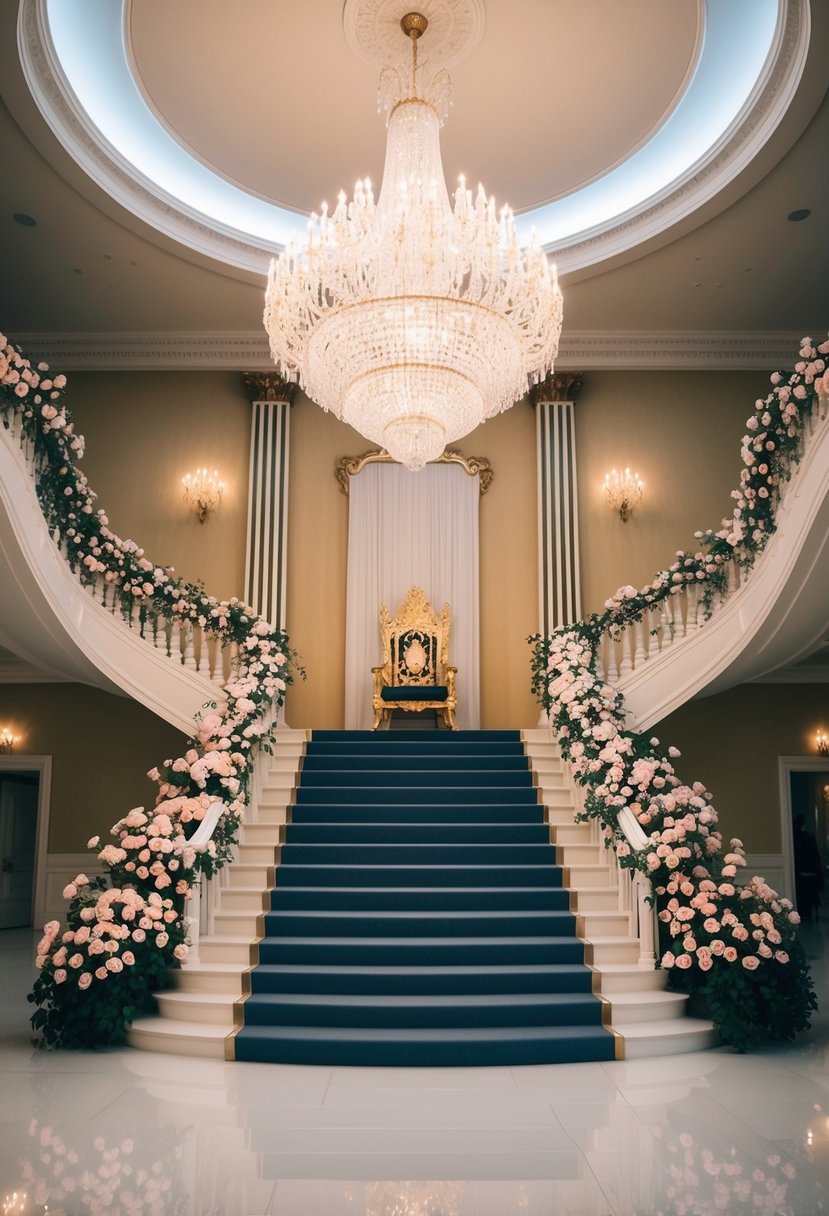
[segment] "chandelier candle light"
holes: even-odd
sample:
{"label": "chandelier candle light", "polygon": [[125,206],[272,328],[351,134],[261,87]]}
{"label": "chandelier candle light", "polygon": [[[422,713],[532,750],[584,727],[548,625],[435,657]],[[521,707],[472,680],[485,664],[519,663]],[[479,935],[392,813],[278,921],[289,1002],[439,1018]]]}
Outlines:
{"label": "chandelier candle light", "polygon": [[617,511],[622,522],[626,522],[636,506],[642,503],[644,492],[644,483],[637,473],[632,473],[627,466],[620,475],[615,468],[605,476],[604,489],[607,501],[612,510]]}
{"label": "chandelier candle light", "polygon": [[225,487],[216,469],[211,473],[205,468],[198,468],[194,474],[187,473],[182,480],[185,501],[195,506],[200,523],[204,523],[209,512],[217,508],[221,500]]}
{"label": "chandelier candle light", "polygon": [[418,40],[428,25],[424,16],[409,12],[400,23],[412,46],[412,67],[384,68],[377,97],[388,127],[383,181],[376,204],[369,180],[357,182],[351,203],[342,192],[334,212],[311,215],[304,248],[294,238],[271,263],[264,316],[273,358],[285,379],[299,380],[307,395],[413,471],[440,457],[446,447],[516,401],[552,369],[562,325],[562,302],[555,271],[533,235],[527,250],[520,250],[510,208],[499,211],[480,185],[474,198],[462,179],[450,205],[440,156],[439,131],[451,100],[449,73],[418,63]]}

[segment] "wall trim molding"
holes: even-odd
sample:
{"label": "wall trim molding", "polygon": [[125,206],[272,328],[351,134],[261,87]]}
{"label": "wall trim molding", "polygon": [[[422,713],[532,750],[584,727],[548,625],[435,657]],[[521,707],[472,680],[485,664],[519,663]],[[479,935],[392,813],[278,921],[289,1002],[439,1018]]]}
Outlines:
{"label": "wall trim molding", "polygon": [[[55,371],[102,370],[120,371],[197,370],[265,371],[273,369],[266,333],[258,330],[232,333],[223,332],[19,333],[11,336],[34,362],[46,360]],[[577,367],[582,370],[778,370],[794,364],[803,334],[793,332],[745,331],[704,331],[624,332],[572,331],[563,335],[557,361],[558,368]]]}

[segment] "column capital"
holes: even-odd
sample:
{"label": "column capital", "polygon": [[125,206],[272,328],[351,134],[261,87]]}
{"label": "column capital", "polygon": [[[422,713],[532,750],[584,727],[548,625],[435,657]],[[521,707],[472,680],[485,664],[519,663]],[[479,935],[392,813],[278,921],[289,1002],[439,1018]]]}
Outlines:
{"label": "column capital", "polygon": [[530,402],[534,407],[544,403],[563,402],[575,402],[576,396],[582,385],[582,374],[578,372],[563,371],[550,373],[541,381],[531,386],[529,392]]}
{"label": "column capital", "polygon": [[243,376],[244,384],[250,395],[251,403],[260,402],[266,402],[271,403],[284,402],[291,404],[297,388],[297,384],[287,381],[276,372],[245,372]]}

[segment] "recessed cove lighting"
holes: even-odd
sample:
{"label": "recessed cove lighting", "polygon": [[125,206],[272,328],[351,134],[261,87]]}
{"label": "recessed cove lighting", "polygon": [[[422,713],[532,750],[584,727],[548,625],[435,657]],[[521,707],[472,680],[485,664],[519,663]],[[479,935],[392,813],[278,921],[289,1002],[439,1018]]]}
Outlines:
{"label": "recessed cove lighting", "polygon": [[35,227],[38,221],[33,217],[25,213],[14,213],[13,217],[16,222],[22,226],[29,227]]}
{"label": "recessed cove lighting", "polygon": [[794,210],[788,214],[787,218],[789,222],[799,222],[805,220],[811,216],[811,210],[807,208],[802,208]]}

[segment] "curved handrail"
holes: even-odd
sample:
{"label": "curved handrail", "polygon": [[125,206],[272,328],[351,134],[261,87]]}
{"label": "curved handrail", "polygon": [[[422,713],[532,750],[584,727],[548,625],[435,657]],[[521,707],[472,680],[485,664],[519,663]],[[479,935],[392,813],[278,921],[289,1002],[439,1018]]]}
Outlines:
{"label": "curved handrail", "polygon": [[103,575],[83,584],[72,571],[66,559],[65,546],[59,546],[50,534],[35,492],[37,470],[17,417],[11,416],[0,429],[0,553],[7,571],[0,592],[4,621],[14,620],[15,641],[28,653],[69,678],[130,695],[186,734],[191,731],[194,717],[205,702],[220,695],[219,687],[191,668],[183,644],[187,631],[176,621],[146,637],[134,615],[116,613],[115,597],[110,590],[107,603]]}
{"label": "curved handrail", "polygon": [[[812,651],[826,633],[825,589],[829,584],[829,412],[817,404],[805,420],[802,455],[795,475],[781,495],[776,514],[776,530],[751,570],[745,572],[732,560],[727,585],[712,599],[710,615],[705,616],[699,587],[685,584],[676,596],[664,602],[658,620],[641,619],[624,628],[617,642],[605,634],[602,649],[605,677],[623,693],[631,721],[644,731],[689,699],[703,692],[707,695],[763,675]],[[621,650],[627,663],[626,671],[611,671],[611,662]],[[807,595],[808,588],[817,588],[819,594]]]}

